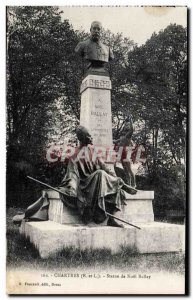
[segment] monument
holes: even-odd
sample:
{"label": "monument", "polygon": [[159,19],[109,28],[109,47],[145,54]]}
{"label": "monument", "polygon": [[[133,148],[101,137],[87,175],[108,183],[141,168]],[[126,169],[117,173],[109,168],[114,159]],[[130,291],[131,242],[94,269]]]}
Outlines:
{"label": "monument", "polygon": [[[35,208],[36,217],[38,210],[41,214],[43,209],[47,208],[47,214],[44,222],[22,221],[20,229],[20,233],[29,238],[39,251],[41,257],[45,258],[61,250],[66,247],[73,247],[80,250],[110,249],[113,253],[120,252],[123,247],[129,248],[140,253],[171,252],[180,251],[184,251],[184,226],[157,222],[154,222],[154,215],[152,202],[154,198],[154,191],[137,191],[137,193],[128,193],[125,199],[126,205],[122,205],[121,211],[117,212],[116,216],[128,222],[131,222],[141,228],[140,230],[125,224],[124,228],[108,226],[104,221],[98,224],[92,222],[86,225],[83,222],[78,211],[68,207],[57,191],[48,190],[44,190],[40,201],[36,203]],[[76,53],[83,58],[85,74],[80,88],[81,98],[81,102],[80,125],[86,127],[93,138],[93,147],[101,146],[109,148],[113,146],[112,135],[111,108],[111,81],[106,66],[109,61],[113,59],[113,53],[109,47],[101,43],[100,39],[102,27],[100,22],[94,21],[91,25],[91,37],[85,41],[79,43],[75,49]],[[77,192],[76,184],[73,192]],[[118,182],[116,175],[114,181]]]}
{"label": "monument", "polygon": [[93,139],[93,144],[95,145],[110,146],[111,147],[113,143],[112,139],[111,102],[111,81],[109,77],[109,74],[105,67],[108,62],[114,58],[113,54],[110,48],[105,45],[101,43],[100,39],[102,27],[100,22],[95,21],[91,25],[91,37],[85,41],[78,44],[75,50],[83,59],[84,63],[86,67],[85,72],[85,77],[82,82],[80,90],[81,96],[80,124],[88,128]]}

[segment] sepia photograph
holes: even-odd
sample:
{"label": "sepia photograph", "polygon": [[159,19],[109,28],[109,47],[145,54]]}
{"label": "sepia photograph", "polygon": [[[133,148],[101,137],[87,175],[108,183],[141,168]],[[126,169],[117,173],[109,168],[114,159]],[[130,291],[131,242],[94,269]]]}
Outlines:
{"label": "sepia photograph", "polygon": [[188,295],[187,246],[187,225],[188,221],[186,184],[187,166],[188,49],[188,8],[184,6],[33,6],[6,6],[6,245],[6,291],[8,295]]}

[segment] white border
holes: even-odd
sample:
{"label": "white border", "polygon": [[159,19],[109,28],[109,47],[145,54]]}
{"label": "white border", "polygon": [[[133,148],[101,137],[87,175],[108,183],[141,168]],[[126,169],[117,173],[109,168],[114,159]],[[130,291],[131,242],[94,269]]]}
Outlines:
{"label": "white border", "polygon": [[[1,227],[0,240],[1,244],[0,267],[0,293],[1,299],[7,299],[8,296],[5,293],[6,280],[5,276],[6,272],[5,267],[6,246],[5,233],[5,159],[6,155],[5,144],[5,94],[6,96],[5,89],[6,88],[5,81],[5,51],[6,47],[5,38],[5,6],[18,5],[52,5],[62,6],[69,5],[69,6],[76,5],[74,6],[82,5],[86,6],[115,5],[144,6],[148,5],[159,6],[159,5],[166,6],[188,6],[189,10],[191,10],[189,13],[189,35],[190,33],[189,42],[189,48],[192,43],[192,37],[190,32],[191,28],[192,21],[192,1],[186,0],[182,1],[182,0],[169,1],[165,0],[160,1],[154,0],[149,1],[139,0],[129,0],[131,1],[119,0],[120,1],[112,0],[109,1],[105,0],[83,0],[79,1],[75,0],[58,0],[57,2],[45,0],[45,1],[38,0],[34,0],[29,2],[22,0],[15,0],[7,1],[1,0],[0,5],[0,18],[1,22],[0,31],[1,40],[0,47],[0,51],[1,63],[0,68],[2,77],[0,81],[1,85],[1,99],[0,120],[1,124],[0,137],[1,144],[0,151],[0,160],[1,158],[0,167],[1,196],[0,198],[1,204],[0,215]],[[192,71],[191,63],[192,59],[192,53],[190,50],[189,56],[190,54],[189,60],[190,64],[189,85],[191,87],[193,86]],[[189,104],[191,109],[191,88],[189,88]],[[190,146],[190,158],[192,153],[191,140],[192,136],[191,135],[189,140]],[[190,245],[191,247],[192,235],[192,228],[188,228],[190,229]],[[192,121],[192,108],[191,110],[189,120]],[[128,297],[131,299],[139,299],[142,297]],[[27,299],[30,297],[22,297],[19,296],[16,298]],[[191,216],[191,205],[189,205],[189,212]],[[192,166],[192,161],[190,160],[190,171]],[[76,296],[72,297],[66,297],[64,298],[77,298]],[[56,299],[56,297],[48,297],[51,299]],[[164,297],[164,299],[169,299],[172,297]],[[189,183],[191,188],[192,181],[190,181]],[[192,123],[190,129],[192,134]],[[191,192],[189,199],[191,202]],[[36,297],[36,299],[41,299],[41,297]],[[192,249],[190,246],[190,254]],[[191,260],[191,267],[192,265],[192,258]],[[192,273],[192,268],[190,269],[191,273]],[[113,297],[118,299],[119,297]],[[101,299],[105,297],[100,297]]]}

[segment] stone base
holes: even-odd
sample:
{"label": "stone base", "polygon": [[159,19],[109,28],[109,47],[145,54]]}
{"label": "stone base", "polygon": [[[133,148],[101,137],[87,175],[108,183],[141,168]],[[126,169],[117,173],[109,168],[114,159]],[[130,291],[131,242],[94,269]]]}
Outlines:
{"label": "stone base", "polygon": [[154,198],[154,191],[146,191],[138,190],[137,194],[133,195],[128,194],[128,198],[125,201],[126,205],[122,205],[122,210],[115,215],[119,217],[124,220],[133,223],[149,223],[154,221],[154,217],[153,208],[152,202]]}
{"label": "stone base", "polygon": [[117,253],[122,251],[122,247],[128,248],[139,253],[175,252],[184,251],[184,225],[179,225],[156,222],[137,224],[141,227],[141,231],[130,226],[126,226],[125,228],[120,228],[105,226],[96,227],[98,226],[91,227],[79,225],[65,225],[53,222],[54,221],[45,221],[43,222],[22,222],[20,229],[20,233],[22,234],[32,242],[38,250],[41,257],[46,258],[55,254],[65,248],[73,247],[74,249],[85,250],[108,249],[113,253]]}
{"label": "stone base", "polygon": [[[130,222],[139,223],[145,222],[149,223],[154,221],[154,216],[152,202],[154,198],[154,191],[138,191],[136,195],[128,195],[128,199],[125,200],[126,205],[122,205],[122,210],[115,215],[120,218],[126,221]],[[43,193],[47,193],[50,203],[48,212],[49,220],[62,224],[83,224],[79,213],[75,210],[66,207],[60,199],[59,193],[55,191],[49,190],[44,190]]]}
{"label": "stone base", "polygon": [[48,212],[48,217],[50,221],[53,221],[57,223],[64,224],[83,224],[80,214],[75,210],[71,208],[66,207],[60,199],[51,199],[50,202]]}

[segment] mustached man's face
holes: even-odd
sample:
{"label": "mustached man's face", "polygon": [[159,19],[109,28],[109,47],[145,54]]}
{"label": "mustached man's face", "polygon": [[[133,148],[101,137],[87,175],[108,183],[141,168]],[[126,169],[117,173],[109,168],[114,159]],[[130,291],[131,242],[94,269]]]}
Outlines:
{"label": "mustached man's face", "polygon": [[100,39],[101,33],[102,28],[100,23],[96,22],[92,24],[91,29],[90,28],[92,38],[94,41],[98,41]]}

